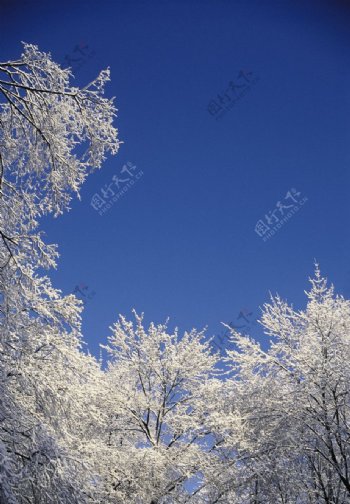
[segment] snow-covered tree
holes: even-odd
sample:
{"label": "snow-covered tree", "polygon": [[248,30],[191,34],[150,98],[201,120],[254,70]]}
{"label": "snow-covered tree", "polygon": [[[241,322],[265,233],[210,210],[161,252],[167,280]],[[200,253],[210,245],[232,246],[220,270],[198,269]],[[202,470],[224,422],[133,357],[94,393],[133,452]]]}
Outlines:
{"label": "snow-covered tree", "polygon": [[114,102],[102,96],[110,72],[104,71],[83,90],[70,85],[71,73],[53,62],[49,54],[41,53],[36,46],[25,44],[21,59],[0,64],[0,504],[122,504],[218,503],[233,504],[345,504],[350,502],[350,301],[335,295],[316,267],[305,311],[296,311],[278,296],[264,306],[261,323],[271,343],[263,345],[229,327],[235,350],[228,350],[223,362],[214,354],[203,331],[169,332],[167,324],[144,326],[143,317],[135,314],[135,323],[121,317],[113,326],[107,347],[109,359],[106,371],[96,359],[82,351],[81,318],[82,303],[72,295],[63,296],[41,271],[56,266],[57,247],[45,243],[39,229],[40,217],[49,214],[57,216],[69,208],[69,203],[91,170],[99,168],[108,153],[116,154],[119,144],[113,122],[115,114]]}
{"label": "snow-covered tree", "polygon": [[232,330],[232,339],[238,349],[228,352],[228,361],[233,375],[226,383],[226,415],[221,415],[217,423],[218,429],[225,433],[225,447],[233,450],[232,465],[235,469],[236,480],[232,482],[231,496],[233,502],[256,503],[327,503],[338,504],[350,502],[350,481],[349,477],[350,443],[350,302],[334,294],[333,286],[329,287],[316,266],[315,278],[311,279],[312,289],[307,293],[308,303],[305,311],[296,311],[278,296],[264,306],[262,324],[271,340],[270,348],[265,352],[259,343]]}
{"label": "snow-covered tree", "polygon": [[209,342],[204,340],[204,333],[193,330],[180,336],[177,329],[172,333],[168,331],[167,324],[156,325],[151,323],[147,331],[143,326],[143,317],[135,313],[136,323],[128,321],[123,317],[113,326],[107,349],[111,356],[107,372],[109,391],[108,413],[110,420],[105,436],[106,443],[110,448],[114,471],[106,480],[109,502],[127,502],[155,504],[174,502],[197,502],[198,489],[207,485],[206,470],[217,462],[214,449],[215,441],[208,422],[208,392],[219,385],[214,375],[218,357],[212,354]]}
{"label": "snow-covered tree", "polygon": [[109,71],[104,71],[90,84],[82,90],[70,84],[71,74],[52,61],[51,56],[26,43],[21,59],[0,63],[0,396],[0,502],[5,503],[83,503],[95,486],[80,455],[85,439],[72,436],[80,419],[84,417],[89,399],[83,392],[88,383],[95,383],[101,373],[95,361],[79,351],[81,343],[80,326],[81,303],[72,295],[64,297],[53,287],[47,276],[40,276],[40,270],[56,266],[57,247],[45,244],[38,228],[40,216],[51,213],[57,215],[67,209],[73,192],[77,194],[89,171],[100,167],[107,152],[116,153],[118,149],[117,132],[111,123],[116,113],[112,101],[103,97],[104,84],[109,80]]}

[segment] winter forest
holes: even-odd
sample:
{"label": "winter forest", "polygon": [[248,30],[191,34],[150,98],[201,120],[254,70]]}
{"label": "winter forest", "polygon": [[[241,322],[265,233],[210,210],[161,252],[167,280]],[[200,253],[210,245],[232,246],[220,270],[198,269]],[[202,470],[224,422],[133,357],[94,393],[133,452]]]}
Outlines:
{"label": "winter forest", "polygon": [[91,171],[101,168],[106,156],[117,154],[119,145],[113,100],[108,97],[109,70],[102,71],[93,82],[82,88],[74,87],[70,70],[64,69],[34,45],[25,44],[20,59],[0,63],[0,171],[1,175],[0,308],[1,337],[0,344],[0,504],[134,503],[139,504],[191,503],[274,504],[350,503],[350,340],[350,302],[335,293],[316,263],[306,298],[306,309],[299,311],[276,295],[263,306],[260,323],[270,342],[267,349],[248,336],[228,327],[232,348],[223,355],[214,351],[204,330],[193,329],[188,332],[169,331],[166,321],[145,326],[142,313],[122,315],[110,329],[109,341],[100,341],[108,360],[104,363],[83,350],[81,328],[82,302],[73,295],[63,296],[45,273],[56,265],[57,246],[46,243],[39,226],[43,216],[59,217],[67,209]]}

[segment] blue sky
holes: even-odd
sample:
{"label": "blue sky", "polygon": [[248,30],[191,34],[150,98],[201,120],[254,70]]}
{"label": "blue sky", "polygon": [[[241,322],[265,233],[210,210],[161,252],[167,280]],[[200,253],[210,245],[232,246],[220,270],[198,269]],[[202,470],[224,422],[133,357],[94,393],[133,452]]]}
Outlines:
{"label": "blue sky", "polygon": [[[349,226],[350,151],[349,147],[350,107],[350,6],[344,1],[193,1],[35,2],[15,1],[1,3],[1,60],[19,56],[21,40],[34,43],[64,65],[71,60],[76,66],[76,84],[85,85],[102,69],[110,65],[112,78],[106,94],[117,98],[119,136],[124,142],[117,156],[108,159],[101,170],[91,176],[81,190],[82,201],[74,200],[71,211],[58,219],[47,219],[43,224],[49,243],[58,243],[61,255],[57,270],[50,273],[55,286],[69,294],[79,284],[87,285],[91,297],[86,304],[83,322],[84,337],[94,354],[109,333],[108,326],[117,319],[118,313],[129,315],[132,308],[145,312],[146,321],[163,322],[166,317],[182,329],[207,326],[209,335],[220,331],[220,321],[234,321],[243,307],[256,316],[271,292],[277,292],[300,309],[306,304],[303,290],[308,288],[307,276],[312,275],[314,258],[320,262],[322,272],[335,284],[339,292],[350,295]],[[101,216],[91,205],[91,198],[114,180],[128,161],[144,174]],[[254,230],[257,221],[282,215],[276,209],[277,201],[289,206],[292,200],[284,197],[294,187],[308,201],[265,242]],[[226,108],[232,103],[236,92],[230,85],[246,85],[246,92],[218,119],[208,111],[208,104],[220,94]],[[257,82],[251,85],[239,74],[244,69]]]}

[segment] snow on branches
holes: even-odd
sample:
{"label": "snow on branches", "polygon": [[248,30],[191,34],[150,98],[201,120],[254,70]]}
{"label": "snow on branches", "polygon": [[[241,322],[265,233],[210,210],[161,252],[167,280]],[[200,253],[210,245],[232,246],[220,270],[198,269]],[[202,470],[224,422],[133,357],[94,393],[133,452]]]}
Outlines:
{"label": "snow on branches", "polygon": [[63,297],[41,270],[56,266],[57,248],[44,242],[38,228],[40,217],[51,212],[55,217],[65,210],[90,171],[100,167],[107,154],[118,152],[119,140],[113,122],[116,111],[112,101],[104,97],[104,87],[109,79],[109,70],[104,71],[91,83],[82,89],[70,85],[71,71],[63,69],[35,46],[26,44],[20,59],[0,64],[0,502],[5,504],[140,504],[201,503],[214,504],[344,504],[350,501],[350,302],[336,295],[316,266],[305,310],[297,311],[277,295],[264,305],[260,324],[271,343],[264,345],[228,326],[234,347],[222,357],[214,353],[205,332],[194,330],[182,334],[168,329],[167,323],[145,327],[143,317],[134,313],[133,323],[122,316],[112,327],[106,350],[109,359],[106,366],[81,350],[81,302],[73,295]]}

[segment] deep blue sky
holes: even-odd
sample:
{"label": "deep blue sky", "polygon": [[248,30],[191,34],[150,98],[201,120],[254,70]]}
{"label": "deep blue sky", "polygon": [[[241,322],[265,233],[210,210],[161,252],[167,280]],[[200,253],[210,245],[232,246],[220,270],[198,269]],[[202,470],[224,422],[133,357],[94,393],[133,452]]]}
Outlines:
{"label": "deep blue sky", "polygon": [[[113,79],[106,92],[117,99],[119,136],[124,142],[118,155],[107,160],[101,171],[92,174],[82,189],[82,202],[74,201],[71,211],[62,217],[44,222],[48,242],[58,243],[61,254],[57,271],[51,274],[55,286],[69,294],[81,282],[96,294],[86,304],[83,327],[85,339],[94,353],[109,333],[108,328],[120,312],[129,315],[132,307],[145,312],[147,320],[162,322],[167,316],[183,330],[208,325],[209,335],[219,331],[219,322],[234,320],[244,306],[257,315],[261,305],[268,300],[269,292],[277,292],[301,309],[305,304],[304,291],[316,257],[324,273],[342,293],[350,295],[349,231],[350,139],[350,3],[334,1],[276,1],[234,0],[188,1],[28,2],[14,0],[1,3],[0,60],[18,57],[21,40],[37,44],[60,62],[81,57],[75,83],[85,85],[103,68],[110,66]],[[309,201],[265,243],[254,231],[255,223],[276,206],[290,188],[296,188]],[[127,161],[133,162],[144,175],[101,217],[90,205],[91,198],[119,172]],[[227,89],[230,82],[243,83],[236,78],[244,68],[260,79],[219,121],[206,110],[210,101]],[[73,49],[78,45],[94,55],[87,59]]]}

